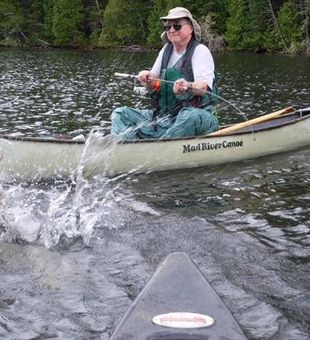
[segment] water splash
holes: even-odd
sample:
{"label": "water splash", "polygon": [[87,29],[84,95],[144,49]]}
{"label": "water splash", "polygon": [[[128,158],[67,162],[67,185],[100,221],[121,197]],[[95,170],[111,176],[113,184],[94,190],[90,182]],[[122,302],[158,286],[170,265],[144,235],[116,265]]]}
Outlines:
{"label": "water splash", "polygon": [[[59,198],[56,202],[52,202],[47,213],[48,217],[47,222],[41,234],[41,238],[45,246],[49,248],[60,243],[70,243],[71,240],[81,237],[86,244],[89,244],[95,226],[105,213],[107,203],[116,188],[114,185],[110,186],[111,181],[106,175],[106,169],[109,163],[109,158],[113,151],[117,141],[109,136],[104,136],[100,130],[94,130],[90,134],[86,141],[79,165],[74,174],[69,187]],[[97,147],[99,142],[100,148]]]}
{"label": "water splash", "polygon": [[115,193],[121,186],[120,177],[110,178],[106,176],[109,160],[117,141],[109,136],[105,136],[99,131],[93,131],[88,138],[78,167],[68,182],[61,180],[53,186],[48,185],[44,188],[44,183],[22,183],[16,186],[10,186],[5,193],[7,204],[6,210],[2,207],[3,217],[0,221],[2,238],[8,241],[36,242],[49,248],[57,246],[67,246],[81,238],[85,244],[89,244],[95,227],[100,222],[105,221],[107,228],[114,225],[108,217],[114,210],[110,207],[119,199]]}
{"label": "water splash", "polygon": [[0,193],[0,237],[4,235],[7,232],[9,224],[7,220],[7,217],[5,211],[5,196],[1,188]]}

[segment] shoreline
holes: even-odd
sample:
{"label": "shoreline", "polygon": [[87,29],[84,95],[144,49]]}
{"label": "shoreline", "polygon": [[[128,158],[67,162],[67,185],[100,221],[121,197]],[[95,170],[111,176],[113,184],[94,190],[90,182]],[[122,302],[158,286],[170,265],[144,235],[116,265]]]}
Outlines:
{"label": "shoreline", "polygon": [[[105,47],[92,45],[90,44],[83,46],[59,46],[48,44],[38,46],[34,46],[23,44],[5,44],[0,41],[0,48],[24,49],[45,50],[51,49],[59,50],[57,49],[76,50],[84,51],[103,50],[116,50],[127,52],[139,52],[143,53],[146,52],[159,51],[162,46],[154,47],[139,45],[124,45]],[[310,57],[310,51],[306,51],[303,53],[295,53],[284,51],[272,51],[272,50],[256,48],[255,50],[245,49],[232,49],[226,48],[219,51],[210,49],[211,53],[216,54],[239,53],[245,53],[267,55],[276,55],[299,56]]]}

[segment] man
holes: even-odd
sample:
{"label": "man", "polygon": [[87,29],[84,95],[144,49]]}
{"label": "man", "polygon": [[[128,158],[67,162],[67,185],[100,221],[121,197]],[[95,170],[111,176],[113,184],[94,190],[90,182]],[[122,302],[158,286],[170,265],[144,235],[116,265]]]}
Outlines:
{"label": "man", "polygon": [[214,76],[214,64],[212,56],[208,48],[204,45],[199,43],[201,38],[201,28],[186,8],[177,7],[170,10],[167,16],[159,18],[163,20],[165,32],[160,36],[166,44],[160,51],[151,71],[143,70],[138,75],[138,80],[148,88],[156,104],[155,110],[138,110],[126,107],[116,109],[112,114],[112,123],[111,134],[119,135],[122,139],[145,138],[167,138],[191,136],[209,133],[218,130],[218,119],[211,113],[212,98],[211,94]]}

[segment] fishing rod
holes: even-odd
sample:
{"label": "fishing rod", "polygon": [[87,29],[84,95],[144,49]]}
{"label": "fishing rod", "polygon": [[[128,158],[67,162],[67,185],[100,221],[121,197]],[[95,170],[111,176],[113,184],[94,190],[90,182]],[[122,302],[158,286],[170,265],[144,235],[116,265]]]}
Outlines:
{"label": "fishing rod", "polygon": [[[232,103],[224,98],[210,91],[206,90],[206,94],[207,93],[221,100],[231,106],[243,116],[245,116],[247,120],[247,118],[243,112],[236,106]],[[129,74],[125,73],[120,73],[116,72],[115,71],[114,76],[120,78],[136,80],[138,79],[138,75]],[[161,83],[165,83],[174,84],[174,81],[171,81],[163,79],[155,79],[154,82],[153,89],[156,91],[158,91]]]}

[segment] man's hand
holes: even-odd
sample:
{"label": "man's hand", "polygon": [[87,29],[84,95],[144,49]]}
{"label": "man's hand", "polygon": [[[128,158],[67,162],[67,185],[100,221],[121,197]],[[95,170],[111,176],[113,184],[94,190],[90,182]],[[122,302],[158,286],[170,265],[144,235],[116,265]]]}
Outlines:
{"label": "man's hand", "polygon": [[155,81],[155,77],[150,71],[146,70],[143,70],[141,71],[140,71],[137,77],[137,78],[143,85],[148,87],[151,86],[152,86],[154,79]]}
{"label": "man's hand", "polygon": [[192,89],[192,84],[184,79],[183,78],[176,80],[174,83],[173,90],[176,95],[181,95],[185,93],[187,91]]}
{"label": "man's hand", "polygon": [[203,95],[209,91],[208,84],[204,81],[200,81],[189,82],[182,78],[177,80],[174,83],[173,92],[174,90],[175,95],[183,95],[187,91],[194,95],[202,96]]}

